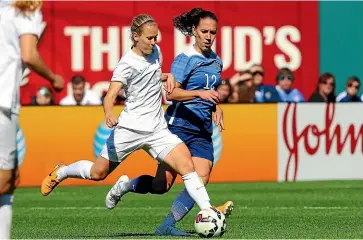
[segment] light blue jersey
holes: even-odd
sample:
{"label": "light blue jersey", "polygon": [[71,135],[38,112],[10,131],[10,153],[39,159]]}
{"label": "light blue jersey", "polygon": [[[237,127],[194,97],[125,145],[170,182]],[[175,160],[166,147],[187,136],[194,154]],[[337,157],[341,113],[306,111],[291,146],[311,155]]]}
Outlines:
{"label": "light blue jersey", "polygon": [[[188,51],[177,56],[174,61],[171,68],[171,72],[175,77],[176,81],[180,83],[185,90],[215,90],[220,85],[221,73],[223,66],[221,60],[213,51],[208,59],[193,48]],[[165,117],[169,124],[169,125],[183,127],[194,131],[212,134],[212,113],[215,109],[215,106],[212,102],[198,98],[181,102],[176,101],[167,109]]]}
{"label": "light blue jersey", "polygon": [[299,90],[295,89],[291,89],[290,91],[286,91],[282,90],[279,86],[276,86],[276,89],[280,96],[282,102],[304,102],[304,98],[302,94]]}

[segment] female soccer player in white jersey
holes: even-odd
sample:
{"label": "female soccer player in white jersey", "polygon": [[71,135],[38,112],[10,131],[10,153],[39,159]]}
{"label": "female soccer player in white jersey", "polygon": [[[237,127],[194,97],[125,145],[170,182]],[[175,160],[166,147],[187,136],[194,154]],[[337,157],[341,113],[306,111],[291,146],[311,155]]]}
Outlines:
{"label": "female soccer player in white jersey", "polygon": [[[168,122],[170,131],[178,136],[189,147],[197,173],[203,180],[204,184],[208,183],[214,159],[213,155],[212,128],[212,115],[214,111],[215,121],[219,127],[220,131],[224,129],[222,112],[218,105],[219,95],[215,90],[220,83],[222,67],[222,61],[211,49],[217,33],[217,18],[214,13],[196,7],[189,12],[182,14],[174,19],[174,26],[184,34],[190,36],[194,36],[196,41],[193,47],[175,58],[171,68],[171,73],[176,77],[177,87],[171,94],[167,95],[168,100],[172,100],[173,104],[167,110],[165,116]],[[169,190],[173,184],[176,176],[175,172],[161,163],[155,176],[143,175],[129,181],[127,176],[122,176],[109,192],[106,197],[106,208],[113,209],[122,196],[128,192],[162,194]],[[185,189],[174,202],[171,211],[160,227],[155,232],[159,235],[171,235],[184,236],[188,234],[175,227],[176,222],[181,220],[194,206],[194,201]],[[229,201],[217,208],[228,216],[232,212],[233,202]]]}
{"label": "female soccer player in white jersey", "polygon": [[[169,74],[162,76],[161,65],[159,58],[159,49],[156,45],[158,33],[158,26],[152,17],[146,14],[142,14],[133,19],[131,26],[133,45],[131,49],[122,57],[114,71],[108,91],[104,101],[104,108],[107,125],[114,128],[101,153],[94,163],[87,160],[82,160],[69,165],[59,164],[54,169],[44,180],[41,187],[41,191],[44,196],[48,195],[60,182],[68,178],[81,178],[97,181],[105,179],[128,155],[139,149],[143,149],[153,157],[164,163],[176,172],[181,175],[188,193],[202,210],[211,207],[209,196],[195,169],[189,150],[179,138],[168,130],[162,106],[162,78],[167,82],[169,94],[174,89],[175,83],[173,75]],[[125,108],[121,113],[118,119],[114,116],[112,111],[114,101],[122,85],[124,86],[126,94]]]}
{"label": "female soccer player in white jersey", "polygon": [[63,89],[63,79],[50,70],[43,61],[37,50],[37,41],[40,36],[42,17],[41,10],[42,1],[0,1],[0,239],[10,239],[12,212],[13,193],[16,187],[18,181],[18,177],[16,153],[16,135],[18,124],[18,118],[20,106],[20,83],[22,79],[22,61],[32,70],[52,83],[53,87],[57,90]]}

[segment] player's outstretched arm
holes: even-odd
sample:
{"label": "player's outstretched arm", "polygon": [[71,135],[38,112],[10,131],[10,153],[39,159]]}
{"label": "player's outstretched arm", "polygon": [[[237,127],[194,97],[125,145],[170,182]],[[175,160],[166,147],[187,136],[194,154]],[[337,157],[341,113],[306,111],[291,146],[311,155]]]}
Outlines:
{"label": "player's outstretched arm", "polygon": [[41,76],[49,81],[53,85],[54,89],[58,91],[62,90],[64,85],[64,81],[62,77],[53,73],[51,69],[45,64],[37,49],[37,43],[38,39],[36,35],[30,34],[24,34],[20,36],[21,59],[29,68]]}
{"label": "player's outstretched arm", "polygon": [[188,91],[183,89],[180,83],[176,83],[176,87],[172,93],[171,94],[167,94],[166,97],[168,101],[184,101],[191,100],[198,97],[199,95],[199,91],[197,90]]}
{"label": "player's outstretched arm", "polygon": [[122,86],[122,83],[119,81],[112,81],[110,84],[109,88],[106,95],[104,99],[104,104],[103,104],[106,121],[107,126],[110,128],[117,125],[118,121],[118,119],[113,113],[114,102]]}
{"label": "player's outstretched arm", "polygon": [[215,104],[219,103],[219,93],[213,90],[185,90],[183,89],[181,84],[177,82],[176,84],[176,88],[174,90],[171,94],[167,94],[166,97],[168,101],[184,101],[191,100],[196,98],[200,98],[206,100],[208,100]]}

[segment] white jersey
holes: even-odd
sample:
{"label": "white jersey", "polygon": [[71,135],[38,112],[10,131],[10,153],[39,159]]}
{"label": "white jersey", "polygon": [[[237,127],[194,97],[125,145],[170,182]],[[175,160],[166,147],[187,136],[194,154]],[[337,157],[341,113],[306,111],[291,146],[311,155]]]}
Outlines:
{"label": "white jersey", "polygon": [[[85,92],[83,98],[80,103],[80,105],[102,105],[102,102],[100,96],[90,90],[85,90]],[[61,100],[59,104],[62,105],[77,105],[77,103],[73,95],[74,94],[70,95],[69,95],[62,99]]]}
{"label": "white jersey", "polygon": [[144,57],[138,55],[131,50],[128,51],[120,60],[113,73],[111,81],[120,81],[124,86],[126,97],[125,106],[124,110],[120,113],[118,125],[130,129],[139,131],[152,132],[167,128],[167,124],[164,115],[164,111],[162,107],[162,98],[161,65],[159,57],[159,48],[155,45],[153,53]]}
{"label": "white jersey", "polygon": [[23,69],[22,65],[20,47],[20,36],[24,34],[33,34],[40,37],[42,17],[40,11],[30,14],[26,16],[10,5],[11,1],[0,1],[0,108],[10,109],[14,113],[18,114],[20,107],[20,85],[22,78]]}

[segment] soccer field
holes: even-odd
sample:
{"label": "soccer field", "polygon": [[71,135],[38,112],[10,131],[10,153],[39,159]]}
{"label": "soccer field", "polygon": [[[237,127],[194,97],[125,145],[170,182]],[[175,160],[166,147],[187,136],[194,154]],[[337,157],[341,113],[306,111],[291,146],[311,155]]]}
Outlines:
{"label": "soccer field", "polygon": [[[326,239],[339,238],[363,238],[363,181],[334,181],[328,182],[270,183],[247,183],[213,184],[208,185],[210,196],[214,204],[218,204],[228,200],[233,200],[235,204],[235,209],[232,216],[227,219],[227,231],[223,238],[265,239],[270,238],[286,239],[293,238],[307,239],[312,238]],[[85,187],[59,187],[48,197],[42,197],[38,188],[22,188],[17,190],[15,196],[13,230],[12,238],[93,238],[162,238],[154,235],[154,230],[167,214],[174,199],[183,186],[176,184],[169,193],[160,196],[154,195],[138,195],[131,193],[125,196],[124,200],[113,210],[107,210],[104,206],[104,198],[109,189],[109,186]],[[197,206],[178,226],[189,231],[193,232],[193,219],[197,212]],[[199,238],[194,233],[193,238]]]}

